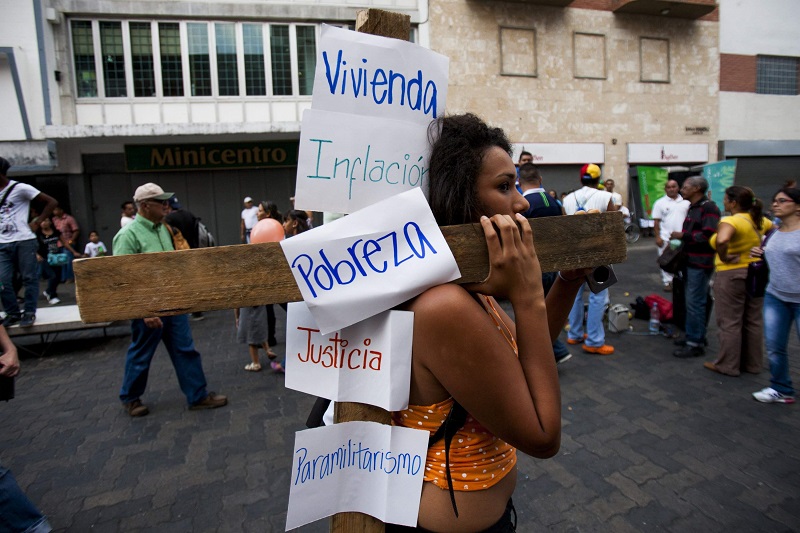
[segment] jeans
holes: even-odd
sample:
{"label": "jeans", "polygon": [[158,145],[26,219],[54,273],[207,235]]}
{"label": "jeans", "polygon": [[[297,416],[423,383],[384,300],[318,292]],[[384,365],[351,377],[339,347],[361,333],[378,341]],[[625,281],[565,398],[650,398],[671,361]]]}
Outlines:
{"label": "jeans", "polygon": [[24,313],[35,314],[37,307],[38,289],[37,266],[38,262],[36,256],[38,245],[37,238],[27,240],[0,244],[0,281],[2,285],[0,296],[5,312],[9,315],[20,315],[20,310],[13,284],[14,272],[19,270],[25,289]]}
{"label": "jeans", "polygon": [[704,344],[706,337],[707,316],[706,312],[709,284],[714,269],[704,269],[687,266],[686,271],[685,296],[686,318],[685,330],[687,344],[694,346],[700,346]]}
{"label": "jeans", "polygon": [[[570,354],[564,342],[557,337],[552,341],[552,346],[555,358],[557,360]],[[545,297],[547,295],[555,282],[556,281],[558,272],[546,272],[542,274],[542,281]]]}
{"label": "jeans", "polygon": [[[602,322],[606,304],[608,301],[608,288],[597,294],[590,291],[589,296],[589,306],[586,321],[587,337],[585,341],[586,345],[592,347],[599,347],[605,345],[605,333]],[[584,313],[583,292],[588,287],[585,282],[578,290],[573,306],[569,314],[569,319],[570,330],[568,334],[568,338],[579,341],[583,340],[583,317]]]}
{"label": "jeans", "polygon": [[782,394],[794,396],[794,391],[789,371],[787,345],[792,322],[794,322],[796,331],[800,339],[800,303],[785,302],[770,293],[766,293],[764,297],[764,331],[766,343],[766,348],[770,366],[772,388]]}
{"label": "jeans", "polygon": [[57,297],[57,288],[60,283],[62,274],[62,267],[50,265],[46,260],[39,263],[42,277],[47,280],[47,286],[46,291],[51,298]]}
{"label": "jeans", "polygon": [[68,257],[68,261],[61,269],[60,277],[60,281],[63,283],[69,280],[74,280],[74,275],[72,263],[74,259],[74,255],[65,247],[60,250],[61,253],[65,253]]}
{"label": "jeans", "polygon": [[47,520],[21,490],[10,470],[0,466],[0,531],[35,533],[45,533],[52,530]]}
{"label": "jeans", "polygon": [[163,328],[148,328],[142,319],[131,320],[132,340],[127,353],[123,383],[120,393],[120,399],[124,404],[139,399],[145,391],[151,361],[160,341],[164,342],[177,376],[181,390],[185,395],[189,404],[193,405],[202,401],[208,396],[207,385],[202,366],[200,353],[195,349],[187,315],[161,317]]}

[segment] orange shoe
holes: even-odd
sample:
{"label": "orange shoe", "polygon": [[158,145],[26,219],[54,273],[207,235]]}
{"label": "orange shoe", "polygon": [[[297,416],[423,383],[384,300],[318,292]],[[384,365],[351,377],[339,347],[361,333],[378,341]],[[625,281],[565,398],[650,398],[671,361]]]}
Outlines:
{"label": "orange shoe", "polygon": [[601,346],[597,347],[588,346],[584,343],[582,347],[585,352],[593,354],[602,355],[610,355],[614,353],[614,349],[613,346],[607,345],[605,344]]}
{"label": "orange shoe", "polygon": [[589,336],[586,332],[581,339],[573,339],[568,337],[567,339],[567,343],[571,345],[575,345],[580,344]]}

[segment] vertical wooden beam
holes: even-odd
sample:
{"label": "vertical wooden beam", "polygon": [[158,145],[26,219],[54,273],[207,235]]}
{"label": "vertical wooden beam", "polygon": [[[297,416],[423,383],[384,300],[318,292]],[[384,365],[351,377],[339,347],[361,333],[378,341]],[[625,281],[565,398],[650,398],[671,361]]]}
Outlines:
{"label": "vertical wooden beam", "polygon": [[[410,33],[410,16],[377,9],[369,9],[358,12],[356,20],[356,31],[376,35],[409,41]],[[376,533],[385,531],[384,523],[371,516],[361,513],[338,513],[331,518],[330,531],[334,533]],[[385,424],[391,424],[391,414],[387,411],[375,406],[356,403],[336,403],[335,418],[336,423],[351,421],[370,421]]]}

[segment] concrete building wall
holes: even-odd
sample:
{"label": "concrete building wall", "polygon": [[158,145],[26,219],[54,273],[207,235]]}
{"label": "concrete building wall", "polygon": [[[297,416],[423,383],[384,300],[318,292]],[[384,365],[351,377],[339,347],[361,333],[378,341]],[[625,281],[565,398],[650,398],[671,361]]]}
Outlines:
{"label": "concrete building wall", "polygon": [[[637,15],[618,15],[603,9],[554,8],[528,4],[487,1],[436,0],[430,4],[431,48],[451,58],[448,112],[472,111],[505,130],[513,142],[603,143],[605,147],[604,175],[616,178],[618,191],[626,198],[628,176],[627,143],[709,143],[709,160],[715,161],[718,126],[719,33],[716,22]],[[528,56],[536,71],[527,76],[502,76],[500,27],[522,28],[536,33]]]}
{"label": "concrete building wall", "polygon": [[796,0],[718,0],[720,5],[720,52],[728,54],[742,54],[746,55],[761,54],[784,56],[800,56],[800,40],[797,35],[797,22],[800,18],[800,3]]}

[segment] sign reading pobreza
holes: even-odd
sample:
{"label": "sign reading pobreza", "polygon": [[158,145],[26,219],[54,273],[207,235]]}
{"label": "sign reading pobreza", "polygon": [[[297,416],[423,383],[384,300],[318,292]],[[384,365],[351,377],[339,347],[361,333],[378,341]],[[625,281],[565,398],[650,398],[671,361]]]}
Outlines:
{"label": "sign reading pobreza", "polygon": [[301,293],[322,334],[326,335],[389,309],[421,293],[431,287],[457,279],[460,275],[458,267],[421,190],[417,188],[384,200],[350,215],[281,242],[282,248]]}
{"label": "sign reading pobreza", "polygon": [[448,79],[449,61],[446,57],[409,42],[350,31],[323,25],[320,39],[311,109],[303,114],[295,198],[297,209],[351,213],[384,198],[424,185],[428,169],[427,140],[429,123],[444,112]]}
{"label": "sign reading pobreza", "polygon": [[413,122],[374,118],[312,109],[305,111],[302,124],[295,199],[296,205],[303,209],[344,213],[350,213],[388,197],[420,186],[428,174],[428,155],[427,126]]}
{"label": "sign reading pobreza", "polygon": [[357,402],[376,405],[390,411],[398,411],[408,407],[411,366],[411,340],[413,336],[413,313],[405,311],[391,311],[385,312],[328,335],[321,335],[312,316],[304,302],[288,303],[286,347],[286,387],[314,395],[342,402]]}
{"label": "sign reading pobreza", "polygon": [[428,432],[367,422],[348,422],[297,432],[295,441],[286,529],[292,529],[339,512],[360,512],[368,514],[384,522],[415,527],[417,522],[428,441]]}

